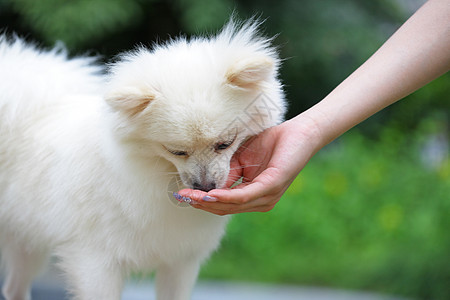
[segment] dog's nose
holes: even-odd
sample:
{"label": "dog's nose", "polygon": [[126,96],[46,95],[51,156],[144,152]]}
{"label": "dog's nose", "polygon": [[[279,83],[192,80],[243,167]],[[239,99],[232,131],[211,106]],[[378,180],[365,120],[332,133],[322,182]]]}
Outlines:
{"label": "dog's nose", "polygon": [[197,190],[201,190],[207,192],[211,190],[216,188],[216,186],[215,182],[208,182],[204,183],[194,182],[192,188]]}

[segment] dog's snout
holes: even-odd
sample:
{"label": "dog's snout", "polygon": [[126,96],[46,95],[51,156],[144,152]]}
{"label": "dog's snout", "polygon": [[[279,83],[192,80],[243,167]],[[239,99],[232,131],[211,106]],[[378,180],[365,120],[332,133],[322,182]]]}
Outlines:
{"label": "dog's snout", "polygon": [[200,190],[207,192],[211,190],[216,188],[216,186],[215,182],[208,182],[204,183],[194,182],[192,186],[193,189]]}

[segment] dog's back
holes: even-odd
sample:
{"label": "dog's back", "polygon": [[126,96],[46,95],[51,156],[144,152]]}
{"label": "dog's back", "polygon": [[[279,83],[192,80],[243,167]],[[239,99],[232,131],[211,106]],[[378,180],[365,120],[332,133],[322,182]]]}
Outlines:
{"label": "dog's back", "polygon": [[99,76],[102,69],[94,64],[95,58],[82,57],[68,60],[68,55],[63,47],[57,47],[50,51],[44,52],[16,37],[9,38],[3,34],[0,38],[0,107],[2,117],[0,130],[10,122],[16,122],[26,117],[28,113],[34,113],[51,102],[62,101],[64,95],[77,94],[84,94],[100,92],[102,76]]}

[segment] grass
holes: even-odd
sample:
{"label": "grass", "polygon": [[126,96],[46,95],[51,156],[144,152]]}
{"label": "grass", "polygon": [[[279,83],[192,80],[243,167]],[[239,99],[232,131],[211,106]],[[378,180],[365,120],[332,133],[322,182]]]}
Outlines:
{"label": "grass", "polygon": [[244,214],[233,217],[221,248],[202,270],[201,277],[206,278],[296,284],[334,287],[385,292],[422,299],[450,299],[450,162],[448,158],[437,168],[428,168],[421,163],[419,150],[426,135],[420,130],[408,136],[386,129],[378,141],[370,141],[355,130],[317,154],[296,179],[272,212]]}

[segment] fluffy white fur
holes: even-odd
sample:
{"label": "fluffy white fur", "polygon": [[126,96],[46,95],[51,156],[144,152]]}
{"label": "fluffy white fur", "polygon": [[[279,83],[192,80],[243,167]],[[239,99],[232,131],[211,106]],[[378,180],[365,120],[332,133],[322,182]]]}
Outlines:
{"label": "fluffy white fur", "polygon": [[[284,99],[277,76],[279,60],[269,40],[259,37],[256,23],[250,22],[239,26],[231,22],[216,36],[189,40],[180,38],[150,50],[143,48],[124,54],[111,66],[109,75],[102,75],[102,68],[91,58],[83,57],[68,59],[63,49],[43,52],[17,38],[0,37],[0,245],[7,278],[2,292],[8,300],[29,299],[29,284],[51,254],[57,257],[75,299],[109,300],[120,299],[123,278],[132,271],[155,271],[158,299],[188,299],[201,264],[219,244],[227,219],[194,208],[176,206],[169,198],[170,182],[181,178],[183,186],[204,188],[223,187],[228,174],[230,157],[246,138],[280,122],[284,111]],[[268,100],[276,109],[260,113]],[[217,148],[227,142],[226,150]]]}

